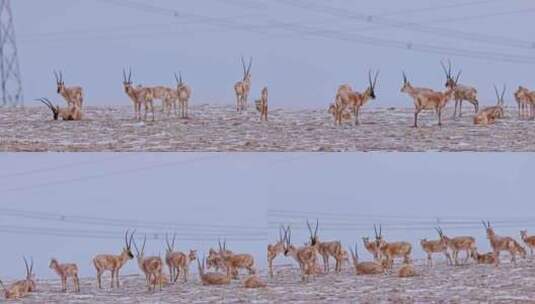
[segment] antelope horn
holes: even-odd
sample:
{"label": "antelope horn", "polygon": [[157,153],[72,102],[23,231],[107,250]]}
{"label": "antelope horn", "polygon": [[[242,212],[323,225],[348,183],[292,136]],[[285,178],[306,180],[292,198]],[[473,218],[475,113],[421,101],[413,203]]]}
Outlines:
{"label": "antelope horn", "polygon": [[181,72],[180,70],[179,73],[179,77],[180,83],[182,86],[183,82]]}
{"label": "antelope horn", "polygon": [[502,104],[504,101],[504,95],[506,91],[506,83],[505,85],[504,83],[503,88],[500,100],[501,100]]}
{"label": "antelope horn", "polygon": [[482,220],[482,224],[484,225],[484,228],[488,228],[487,223],[486,225],[485,221]]}
{"label": "antelope horn", "polygon": [[448,74],[451,79],[452,71],[452,65],[450,60],[448,57]]}
{"label": "antelope horn", "polygon": [[26,271],[27,277],[30,275],[30,269],[27,262],[27,260],[23,255],[23,260],[25,264]]}
{"label": "antelope horn", "polygon": [[178,85],[179,84],[180,84],[179,78],[175,72],[174,75],[175,79]]}
{"label": "antelope horn", "polygon": [[128,82],[131,83],[131,80],[132,72],[131,68],[129,68]]}
{"label": "antelope horn", "polygon": [[170,245],[168,237],[168,233],[166,231],[165,235],[165,239],[168,250],[169,251],[173,250],[172,249]]}
{"label": "antelope horn", "polygon": [[445,74],[448,79],[450,78],[450,76],[447,69],[442,60],[441,61],[440,63]]}
{"label": "antelope horn", "polygon": [[462,72],[462,70],[459,70],[459,71],[455,79],[455,84],[457,84]]}
{"label": "antelope horn", "polygon": [[146,243],[146,234],[145,232],[143,244],[142,246],[141,253],[144,254],[144,250]]}
{"label": "antelope horn", "polygon": [[122,73],[123,71],[123,82],[127,82],[126,73],[125,69],[123,67]]}
{"label": "antelope horn", "polygon": [[243,57],[242,55],[241,60],[243,71],[244,79],[247,74],[247,72],[245,62]]}
{"label": "antelope horn", "polygon": [[314,237],[315,239],[317,236],[319,225],[319,219],[317,219],[315,228]]}
{"label": "antelope horn", "polygon": [[173,249],[174,249],[175,241],[176,237],[176,233],[173,233],[173,239],[171,244]]}
{"label": "antelope horn", "polygon": [[246,76],[247,75],[251,74],[250,73],[251,68],[252,66],[253,60],[252,55],[249,60],[249,64],[248,64]]}
{"label": "antelope horn", "polygon": [[375,223],[374,226],[375,237],[378,238],[379,236],[377,232],[377,228]]}
{"label": "antelope horn", "polygon": [[60,82],[63,82],[63,75],[61,69],[59,72],[60,80]]}
{"label": "antelope horn", "polygon": [[54,70],[53,72],[57,83],[61,82],[59,80],[59,74],[58,76],[57,71]]}
{"label": "antelope horn", "polygon": [[379,75],[379,71],[380,72],[378,69],[375,75],[375,77],[373,83],[373,88],[375,88],[377,79]]}
{"label": "antelope horn", "polygon": [[403,81],[404,83],[408,83],[408,80],[406,75],[404,71],[402,71]]}
{"label": "antelope horn", "polygon": [[382,224],[380,224],[379,227],[379,236],[382,237]]}
{"label": "antelope horn", "polygon": [[44,102],[46,101],[42,98],[38,99],[35,99],[35,101],[39,101],[46,105],[47,107],[51,109],[50,105],[46,102]]}
{"label": "antelope horn", "polygon": [[308,220],[308,218],[306,222],[309,232],[311,239],[313,236],[313,234],[312,229]]}

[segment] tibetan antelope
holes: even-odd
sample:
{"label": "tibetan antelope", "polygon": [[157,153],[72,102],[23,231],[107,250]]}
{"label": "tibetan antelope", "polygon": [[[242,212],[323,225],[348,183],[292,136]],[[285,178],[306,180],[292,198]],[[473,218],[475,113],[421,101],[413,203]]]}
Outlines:
{"label": "tibetan antelope", "polygon": [[518,107],[518,115],[521,120],[523,118],[532,119],[535,117],[535,93],[520,85],[517,90],[514,94]]}
{"label": "tibetan antelope", "polygon": [[197,254],[196,250],[190,250],[188,254],[178,251],[174,251],[175,235],[174,233],[172,242],[170,243],[166,234],[166,238],[167,249],[166,254],[166,263],[168,266],[170,274],[170,282],[176,282],[178,279],[181,272],[183,273],[184,282],[187,282],[189,271],[190,263],[197,259]]}
{"label": "tibetan antelope", "polygon": [[264,120],[265,121],[269,120],[268,119],[268,88],[264,87],[261,92],[261,97],[259,100],[255,100],[256,109],[260,114],[260,121]]}
{"label": "tibetan antelope", "polygon": [[303,281],[310,276],[316,274],[316,250],[313,246],[307,245],[301,247],[297,247],[291,244],[291,230],[289,225],[287,229],[287,233],[285,236],[286,244],[285,248],[284,255],[288,257],[292,257],[298,264],[301,274],[302,281]]}
{"label": "tibetan antelope", "polygon": [[[453,265],[452,260],[450,255],[448,251],[448,245],[445,239],[439,238],[439,240],[430,240],[424,239],[420,240],[420,244],[423,250],[427,255],[427,261],[429,266],[432,266],[432,253],[442,253],[445,255],[448,265]],[[437,228],[434,229],[440,234],[440,230]]]}
{"label": "tibetan antelope", "polygon": [[340,241],[320,241],[318,234],[319,220],[316,221],[316,225],[313,232],[310,224],[307,219],[307,226],[309,231],[310,245],[315,248],[323,260],[324,266],[323,272],[329,272],[329,257],[333,257],[336,263],[335,266],[335,271],[340,273],[342,266],[342,257],[343,259],[342,250],[342,246]]}
{"label": "tibetan antelope", "polygon": [[535,235],[533,235],[529,236],[527,230],[523,230],[519,232],[522,240],[530,250],[530,255],[533,255],[533,250],[535,247]]}
{"label": "tibetan antelope", "polygon": [[243,70],[243,79],[237,82],[234,86],[234,90],[236,95],[237,101],[237,112],[240,112],[246,109],[247,105],[247,100],[250,89],[251,83],[251,76],[250,72],[252,65],[252,61],[254,60],[250,57],[248,66],[246,67],[243,57],[241,57],[241,61]]}
{"label": "tibetan antelope", "polygon": [[267,259],[270,277],[273,277],[273,260],[279,255],[283,255],[284,253],[285,245],[285,241],[283,235],[283,231],[285,236],[287,233],[286,228],[282,226],[279,229],[279,237],[278,241],[273,244],[268,244],[267,249]]}
{"label": "tibetan antelope", "polygon": [[462,115],[462,102],[467,101],[474,106],[475,113],[478,113],[479,109],[479,105],[477,97],[477,91],[474,87],[458,84],[458,81],[461,75],[461,71],[460,70],[454,80],[451,67],[451,63],[448,59],[448,70],[445,66],[442,61],[441,64],[446,76],[446,80],[445,87],[450,89],[454,91],[453,97],[455,100],[455,107],[454,111],[453,118],[456,118],[457,112],[457,105],[459,105],[459,117],[463,116]]}
{"label": "tibetan antelope", "polygon": [[135,119],[141,120],[141,106],[144,105],[145,111],[144,115],[144,119],[146,120],[148,109],[151,108],[152,112],[152,121],[155,118],[154,113],[153,95],[153,91],[151,88],[139,86],[134,87],[131,78],[133,71],[129,70],[128,78],[124,69],[123,70],[123,84],[124,90],[127,95],[131,100],[133,102],[135,115]]}
{"label": "tibetan antelope", "polygon": [[409,277],[413,277],[417,276],[417,273],[412,264],[406,264],[402,265],[398,272],[398,277],[404,278]]}
{"label": "tibetan antelope", "polygon": [[111,271],[111,288],[115,287],[114,286],[114,281],[116,284],[116,288],[120,287],[119,273],[120,269],[130,260],[135,256],[132,253],[131,248],[134,232],[132,232],[129,237],[128,231],[126,231],[125,236],[125,246],[122,251],[120,255],[110,255],[106,254],[102,255],[98,255],[93,258],[93,263],[96,269],[97,273],[97,280],[98,288],[102,288],[101,284],[101,280],[102,274],[106,271]]}
{"label": "tibetan antelope", "polygon": [[497,105],[495,106],[487,107],[474,116],[474,124],[488,125],[494,123],[497,119],[504,118],[504,96],[506,89],[505,84],[502,91],[500,95],[496,86],[494,86],[495,91],[497,98]]}
{"label": "tibetan antelope", "polygon": [[[160,291],[162,288],[162,281],[157,279],[162,276],[163,266],[162,258],[158,256],[154,256],[144,257],[144,251],[146,243],[146,234],[140,251],[138,247],[137,247],[135,239],[133,240],[134,248],[136,252],[136,256],[138,263],[140,269],[145,275],[147,286],[149,291],[156,289],[156,283],[159,283]],[[151,284],[152,281],[155,284]]]}
{"label": "tibetan antelope", "polygon": [[177,82],[176,93],[177,91],[177,100],[178,98],[180,117],[183,118],[188,118],[189,102],[189,100],[191,96],[191,87],[185,83],[183,81],[182,76],[180,71],[178,78],[175,72],[175,78]]}
{"label": "tibetan antelope", "polygon": [[54,106],[50,100],[44,97],[37,100],[39,101],[46,105],[51,111],[53,115],[53,120],[57,120],[60,118],[65,121],[68,121],[81,120],[83,115],[82,114],[81,109],[76,106],[72,106],[70,105],[66,108],[60,108],[58,105]]}
{"label": "tibetan antelope", "polygon": [[60,70],[58,74],[58,72],[54,71],[54,75],[56,79],[57,87],[57,93],[61,95],[65,100],[69,107],[76,107],[82,110],[83,104],[83,90],[81,86],[72,86],[68,87],[64,84],[62,72]]}
{"label": "tibetan antelope", "polygon": [[60,276],[62,285],[62,291],[65,292],[67,291],[67,279],[71,276],[73,283],[75,292],[80,292],[80,287],[78,273],[78,268],[76,264],[70,263],[64,264],[60,264],[56,258],[52,258],[50,262],[49,267],[51,269],[55,272]]}
{"label": "tibetan antelope", "polygon": [[463,250],[466,252],[466,256],[464,260],[463,264],[466,264],[470,256],[471,249],[475,247],[475,239],[470,236],[459,236],[451,238],[445,235],[440,227],[434,229],[438,230],[437,231],[441,240],[442,240],[446,243],[448,248],[452,251],[452,254],[455,265],[459,265],[458,260],[459,251]]}
{"label": "tibetan antelope", "polygon": [[382,227],[380,226],[379,234],[376,237],[376,242],[379,249],[379,253],[380,259],[384,259],[390,268],[392,268],[394,261],[395,257],[403,257],[405,265],[410,263],[410,258],[412,247],[410,243],[402,241],[398,242],[389,242],[385,241],[382,235]]}
{"label": "tibetan antelope", "polygon": [[328,112],[331,116],[332,115],[335,122],[335,125],[340,125],[344,122],[346,121],[350,121],[352,119],[352,115],[351,111],[347,108],[342,109],[342,105],[335,102],[330,104],[329,103]]}
{"label": "tibetan antelope", "polygon": [[247,288],[265,288],[267,285],[262,279],[257,276],[253,275],[244,280],[244,287]]}
{"label": "tibetan antelope", "polygon": [[413,87],[408,80],[404,72],[403,73],[403,85],[400,91],[409,95],[413,99],[415,107],[414,118],[414,122],[413,127],[417,127],[417,123],[418,115],[422,110],[434,110],[438,116],[438,125],[442,126],[441,115],[443,109],[446,105],[448,101],[452,98],[453,94],[453,90],[449,88],[444,92],[436,92],[430,89],[426,88],[421,88]]}
{"label": "tibetan antelope", "polygon": [[375,241],[369,241],[369,237],[362,237],[362,239],[364,246],[369,253],[373,255],[375,261],[379,260],[379,250]]}
{"label": "tibetan antelope", "polygon": [[385,264],[386,260],[383,260],[383,264],[378,261],[371,261],[359,262],[359,258],[358,253],[357,244],[355,244],[354,250],[351,248],[349,248],[351,255],[354,269],[356,274],[359,275],[385,274],[387,272],[387,268]]}
{"label": "tibetan antelope", "polygon": [[490,252],[483,254],[478,253],[477,248],[478,247],[473,247],[471,250],[471,256],[476,263],[479,264],[495,264],[496,262],[496,255],[492,252]]}
{"label": "tibetan antelope", "polygon": [[205,272],[205,257],[203,257],[202,262],[198,259],[198,261],[197,259],[199,276],[203,285],[227,285],[231,283],[232,277],[231,279],[231,274],[228,272],[224,273],[218,272]]}
{"label": "tibetan antelope", "polygon": [[511,262],[516,263],[516,255],[519,254],[525,257],[525,251],[513,238],[509,237],[500,236],[495,233],[489,221],[482,221],[484,227],[486,231],[491,247],[496,258],[495,265],[498,266],[499,264],[499,256],[501,251],[507,251],[511,256]]}
{"label": "tibetan antelope", "polygon": [[36,291],[36,284],[34,279],[33,268],[33,259],[31,260],[31,264],[29,267],[25,257],[23,257],[26,269],[26,278],[23,280],[19,280],[12,283],[9,287],[5,287],[2,281],[0,281],[0,284],[4,290],[4,295],[6,299],[17,299],[26,296],[28,293]]}
{"label": "tibetan antelope", "polygon": [[352,110],[354,118],[354,125],[360,125],[359,116],[361,107],[365,105],[369,100],[373,100],[376,98],[375,91],[376,82],[379,74],[379,71],[376,72],[372,82],[372,74],[369,70],[368,77],[368,86],[364,92],[362,93],[355,91],[353,91],[349,85],[341,85],[338,90],[336,98],[337,108],[337,118],[335,122],[338,124],[341,124],[345,107]]}
{"label": "tibetan antelope", "polygon": [[251,276],[256,273],[254,266],[254,259],[252,255],[248,254],[239,254],[229,253],[226,249],[226,241],[224,241],[222,246],[220,241],[219,244],[219,253],[224,263],[226,269],[228,273],[231,273],[233,278],[237,280],[239,269],[246,269]]}

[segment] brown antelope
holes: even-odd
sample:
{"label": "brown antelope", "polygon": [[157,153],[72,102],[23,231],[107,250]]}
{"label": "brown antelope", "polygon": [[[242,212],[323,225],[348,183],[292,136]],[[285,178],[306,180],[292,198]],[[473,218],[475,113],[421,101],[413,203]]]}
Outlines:
{"label": "brown antelope", "polygon": [[475,247],[475,239],[470,236],[459,236],[451,238],[445,235],[440,227],[434,229],[438,230],[437,231],[441,240],[442,240],[446,243],[448,248],[452,251],[452,254],[455,265],[459,265],[458,260],[459,251],[463,250],[466,252],[466,256],[464,260],[463,264],[466,264],[470,256],[471,249]]}
{"label": "brown antelope", "polygon": [[62,291],[65,292],[67,291],[67,279],[71,276],[73,283],[75,292],[80,292],[80,289],[78,273],[78,268],[76,264],[70,263],[64,264],[60,264],[56,258],[52,258],[50,262],[49,267],[51,269],[55,272],[60,276],[62,285]]}
{"label": "brown antelope", "polygon": [[17,299],[26,296],[28,293],[36,291],[36,284],[34,279],[33,268],[33,259],[31,259],[31,263],[30,267],[25,257],[23,257],[26,269],[26,278],[23,280],[19,280],[12,283],[9,287],[5,287],[2,281],[0,281],[0,284],[4,290],[4,295],[6,299]]}
{"label": "brown antelope", "polygon": [[252,61],[254,60],[250,57],[248,66],[246,67],[244,60],[242,56],[241,60],[243,71],[243,79],[237,82],[234,86],[234,90],[236,95],[237,101],[237,112],[240,112],[246,109],[247,105],[247,100],[250,89],[251,83],[251,76],[250,72],[252,65]]}
{"label": "brown antelope", "polygon": [[[161,280],[157,280],[162,276],[163,268],[163,264],[162,259],[158,256],[154,256],[144,257],[144,250],[146,243],[146,237],[145,235],[142,246],[140,251],[138,248],[135,239],[133,241],[134,247],[136,252],[136,256],[140,270],[144,273],[146,280],[147,286],[149,291],[156,289],[156,283],[160,283],[159,286],[161,291],[162,287]],[[155,284],[151,284],[152,281]]]}
{"label": "brown antelope", "polygon": [[503,88],[501,95],[498,91],[497,87],[495,85],[494,87],[497,98],[497,105],[495,106],[485,108],[476,115],[474,117],[474,124],[486,125],[494,123],[497,119],[504,118],[504,96],[506,89],[505,84]]}
{"label": "brown antelope", "polygon": [[[383,274],[387,272],[385,263],[380,263],[377,261],[373,261],[359,262],[359,258],[358,253],[357,244],[355,244],[355,249],[349,248],[351,255],[354,268],[357,275],[362,275]],[[382,260],[385,262],[387,260]]]}
{"label": "brown antelope", "polygon": [[267,249],[267,259],[270,277],[273,277],[273,260],[279,255],[283,255],[284,253],[285,246],[285,242],[282,232],[283,234],[283,231],[285,236],[287,232],[286,230],[282,225],[279,229],[279,237],[278,241],[273,244],[268,244]]}
{"label": "brown antelope", "polygon": [[378,261],[379,259],[379,250],[375,241],[370,242],[369,239],[369,237],[362,237],[362,239],[364,246],[369,253],[373,255],[375,261]]}
{"label": "brown antelope", "polygon": [[174,282],[176,282],[180,275],[180,273],[183,273],[183,278],[186,283],[188,279],[189,270],[191,262],[192,262],[197,259],[197,251],[195,250],[190,250],[188,254],[181,252],[174,252],[177,253],[172,256],[172,263],[176,268],[176,272],[174,278]]}
{"label": "brown antelope", "polygon": [[253,275],[244,280],[244,287],[247,288],[265,288],[267,285],[262,279],[257,276]]}
{"label": "brown antelope", "polygon": [[533,248],[535,248],[535,235],[533,235],[529,236],[527,230],[523,230],[519,232],[522,240],[530,250],[530,255],[533,255]]}
{"label": "brown antelope", "polygon": [[496,262],[496,257],[494,253],[490,252],[483,254],[478,253],[477,249],[478,248],[474,247],[471,250],[471,256],[477,264],[495,264]]}
{"label": "brown antelope", "polygon": [[[447,260],[448,265],[453,265],[452,260],[450,255],[448,251],[448,246],[447,241],[441,238],[438,240],[432,240],[422,239],[420,242],[422,248],[427,254],[427,259],[428,265],[432,266],[432,254],[435,253],[443,253],[445,256]],[[440,235],[439,229],[435,228]]]}
{"label": "brown antelope", "polygon": [[37,100],[39,101],[46,105],[51,111],[53,115],[53,120],[57,120],[60,118],[65,121],[68,121],[81,120],[83,115],[82,114],[81,109],[76,106],[72,106],[70,105],[66,108],[60,108],[58,105],[54,106],[50,100],[46,98],[41,98]]}
{"label": "brown antelope", "polygon": [[129,71],[128,78],[124,69],[123,70],[123,84],[124,90],[127,95],[131,100],[133,102],[135,115],[135,119],[141,120],[141,106],[144,105],[145,111],[144,115],[144,119],[146,120],[148,109],[151,108],[152,112],[152,120],[154,120],[155,116],[154,117],[153,91],[151,88],[145,87],[140,86],[134,87],[131,79],[132,73],[130,69]]}
{"label": "brown antelope", "polygon": [[343,109],[341,105],[336,103],[333,103],[329,104],[328,113],[332,115],[335,122],[335,125],[341,125],[344,121],[349,121],[353,118],[352,117],[351,111],[347,108]]}
{"label": "brown antelope", "polygon": [[226,241],[224,241],[222,246],[220,241],[219,244],[219,254],[222,258],[226,269],[229,274],[230,272],[235,280],[238,276],[239,269],[243,268],[247,270],[251,276],[256,273],[254,266],[254,259],[252,255],[248,254],[239,254],[229,253],[226,249]]}
{"label": "brown antelope", "polygon": [[130,260],[134,257],[132,253],[131,248],[134,232],[129,236],[126,230],[125,237],[125,246],[122,251],[120,255],[112,255],[106,254],[102,255],[98,255],[93,258],[93,263],[96,269],[97,273],[97,280],[98,288],[102,288],[101,284],[101,280],[102,274],[106,271],[111,271],[111,288],[115,287],[114,286],[114,281],[116,284],[116,288],[120,287],[119,272],[122,267]]}
{"label": "brown antelope", "polygon": [[227,285],[231,283],[232,277],[231,279],[231,274],[228,272],[224,273],[218,272],[210,272],[206,273],[205,270],[205,259],[203,256],[202,262],[198,260],[197,259],[199,276],[203,285]]}
{"label": "brown antelope", "polygon": [[[219,253],[219,251],[212,248],[210,248],[208,257],[206,259],[206,265],[209,269],[214,268],[217,272],[221,269],[226,269],[222,256]],[[230,255],[234,253],[230,250],[226,249],[224,254]]]}
{"label": "brown antelope", "polygon": [[183,118],[188,118],[189,100],[191,96],[191,87],[185,83],[183,82],[181,72],[179,72],[179,76],[178,78],[175,72],[175,78],[177,82],[177,87],[176,89],[179,106],[180,117]]}
{"label": "brown antelope", "polygon": [[379,256],[381,260],[385,260],[388,264],[390,268],[392,268],[395,257],[403,257],[405,265],[410,263],[410,256],[412,249],[412,247],[410,243],[402,241],[400,242],[388,242],[384,240],[382,233],[382,226],[380,225],[379,233],[377,234],[376,226],[374,224],[374,228],[376,232],[376,245],[379,250]]}
{"label": "brown antelope", "polygon": [[417,273],[412,264],[406,264],[402,265],[398,272],[398,276],[402,278],[410,277],[414,277],[417,276]]}
{"label": "brown antelope", "polygon": [[151,277],[150,282],[150,284],[154,286],[159,285],[166,286],[169,284],[169,280],[166,274],[162,272],[160,275]]}
{"label": "brown antelope", "polygon": [[453,118],[456,118],[457,112],[457,105],[459,105],[459,117],[463,116],[462,115],[462,104],[463,100],[467,101],[474,106],[475,113],[478,113],[479,109],[479,105],[477,97],[477,91],[474,87],[458,84],[458,81],[461,74],[460,70],[454,80],[452,74],[451,63],[448,59],[448,70],[445,66],[441,61],[441,65],[446,75],[447,81],[446,79],[445,87],[450,89],[454,91],[453,96],[455,100],[455,108]]}
{"label": "brown antelope", "polygon": [[343,116],[344,110],[349,107],[353,112],[355,126],[360,124],[359,115],[361,107],[365,105],[370,99],[373,100],[376,98],[375,91],[376,82],[380,71],[376,71],[373,81],[371,71],[369,71],[368,76],[369,83],[367,89],[362,93],[360,93],[351,89],[351,86],[347,85],[341,85],[338,90],[336,100],[337,105],[335,109],[338,110],[336,119],[335,123],[341,124]]}
{"label": "brown antelope", "polygon": [[342,267],[342,257],[343,259],[342,250],[342,246],[340,241],[320,241],[318,235],[319,220],[318,219],[313,233],[312,228],[310,224],[307,219],[307,225],[310,235],[310,246],[315,247],[317,251],[323,259],[324,267],[323,271],[328,273],[329,269],[329,257],[333,257],[336,260],[335,269],[336,272],[340,272]]}
{"label": "brown antelope", "polygon": [[297,247],[291,244],[291,231],[289,225],[287,229],[287,233],[285,236],[286,244],[285,248],[284,255],[288,257],[292,257],[298,264],[301,274],[302,281],[304,281],[310,276],[316,273],[316,248],[310,245],[306,245],[302,247]]}
{"label": "brown antelope", "polygon": [[58,72],[54,71],[54,75],[56,79],[57,87],[57,93],[63,97],[67,103],[68,107],[76,107],[82,110],[83,104],[83,91],[82,87],[78,86],[72,86],[68,87],[64,84],[62,72],[60,70],[58,74]]}
{"label": "brown antelope", "polygon": [[518,105],[518,115],[520,119],[525,118],[533,119],[535,116],[535,93],[520,85],[514,95]]}
{"label": "brown antelope", "polygon": [[518,252],[522,255],[523,251],[518,248],[522,247],[513,238],[500,236],[495,233],[489,221],[486,222],[482,221],[483,225],[486,230],[488,240],[489,239],[491,247],[496,258],[496,266],[500,265],[499,264],[499,256],[501,251],[508,251],[511,256],[511,262],[516,263],[516,256]]}
{"label": "brown antelope", "polygon": [[418,115],[422,110],[434,110],[438,116],[438,125],[442,126],[441,115],[443,109],[446,105],[448,101],[452,98],[453,94],[453,90],[449,88],[444,92],[436,92],[430,89],[424,88],[419,88],[413,87],[407,79],[405,73],[403,73],[403,85],[400,91],[409,95],[413,99],[415,107],[414,120],[413,127],[417,127],[417,123]]}
{"label": "brown antelope", "polygon": [[260,114],[260,121],[264,120],[265,121],[269,120],[268,119],[268,91],[267,87],[264,87],[261,92],[261,97],[260,99],[255,101],[256,108],[257,110]]}

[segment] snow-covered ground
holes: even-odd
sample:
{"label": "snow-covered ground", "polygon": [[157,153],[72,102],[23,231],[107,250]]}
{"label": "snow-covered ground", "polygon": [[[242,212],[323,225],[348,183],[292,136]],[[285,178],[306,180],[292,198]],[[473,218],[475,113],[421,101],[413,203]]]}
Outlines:
{"label": "snow-covered ground", "polygon": [[365,108],[361,115],[361,125],[357,127],[349,123],[341,127],[334,126],[332,118],[325,109],[305,110],[273,109],[270,113],[269,122],[260,122],[258,114],[251,106],[247,113],[237,114],[233,106],[199,105],[192,107],[191,119],[180,119],[157,112],[155,121],[138,122],[134,120],[132,107],[88,107],[85,111],[85,120],[77,122],[52,121],[50,111],[44,107],[16,108],[0,108],[0,151],[535,151],[535,121],[518,120],[516,109],[507,109],[505,119],[486,127],[474,126],[472,122],[472,108],[465,107],[463,119],[451,120],[451,108],[443,114],[443,127],[436,126],[436,116],[430,111],[420,113],[419,128],[411,128],[413,117],[413,108]]}

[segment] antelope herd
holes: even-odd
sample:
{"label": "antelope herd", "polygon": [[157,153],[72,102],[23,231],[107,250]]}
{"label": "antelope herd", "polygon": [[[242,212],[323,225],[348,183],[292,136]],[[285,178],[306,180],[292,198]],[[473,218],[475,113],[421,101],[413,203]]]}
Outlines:
{"label": "antelope herd", "polygon": [[[218,249],[210,248],[208,257],[198,258],[196,249],[183,252],[175,250],[175,233],[171,241],[166,233],[165,241],[167,246],[165,257],[155,256],[145,256],[146,235],[140,248],[136,244],[133,232],[126,231],[124,239],[124,247],[119,255],[105,254],[96,255],[92,260],[95,268],[98,288],[102,288],[101,277],[104,271],[111,271],[111,288],[120,288],[119,271],[129,260],[136,258],[139,268],[145,277],[148,290],[154,292],[157,285],[160,289],[170,284],[176,283],[181,274],[187,282],[190,265],[193,261],[197,261],[199,280],[202,285],[227,285],[240,278],[239,270],[247,270],[247,275],[242,282],[244,288],[260,288],[268,286],[256,273],[254,256],[246,253],[236,253],[228,249],[225,241],[218,243]],[[297,265],[302,281],[306,281],[323,273],[329,272],[329,257],[334,258],[335,264],[334,273],[341,273],[343,264],[352,261],[352,268],[356,275],[393,275],[393,265],[397,257],[403,260],[394,275],[401,278],[418,276],[411,258],[412,245],[405,241],[388,241],[384,238],[381,225],[374,225],[375,238],[362,237],[363,245],[373,258],[371,261],[360,261],[357,243],[349,247],[349,253],[343,247],[340,240],[321,241],[319,237],[319,220],[313,225],[306,220],[309,236],[303,246],[292,243],[292,232],[289,225],[279,227],[279,239],[275,243],[267,245],[268,276],[274,280],[273,263],[275,258],[284,256],[293,259]],[[511,257],[511,262],[516,265],[516,256],[526,258],[526,251],[522,245],[512,237],[497,235],[489,221],[482,221],[492,252],[478,253],[475,238],[468,236],[447,237],[439,226],[435,228],[439,238],[435,240],[421,239],[420,244],[422,249],[427,255],[427,266],[432,267],[432,254],[445,255],[447,265],[459,265],[458,255],[461,250],[466,254],[462,264],[467,264],[471,257],[475,264],[491,264],[498,267],[500,263],[500,253],[505,250]],[[32,260],[30,265],[25,257],[26,278],[6,286],[0,281],[6,299],[20,298],[37,290]],[[71,277],[75,293],[80,291],[78,267],[75,263],[60,263],[56,258],[52,258],[49,266],[60,278],[63,293],[67,291],[67,280]],[[535,235],[528,235],[527,230],[522,230],[519,237],[532,252],[535,245]],[[320,256],[324,262],[322,268],[317,261]],[[168,266],[169,274],[165,274],[164,265]],[[132,251],[132,245],[136,252],[135,257]]]}

